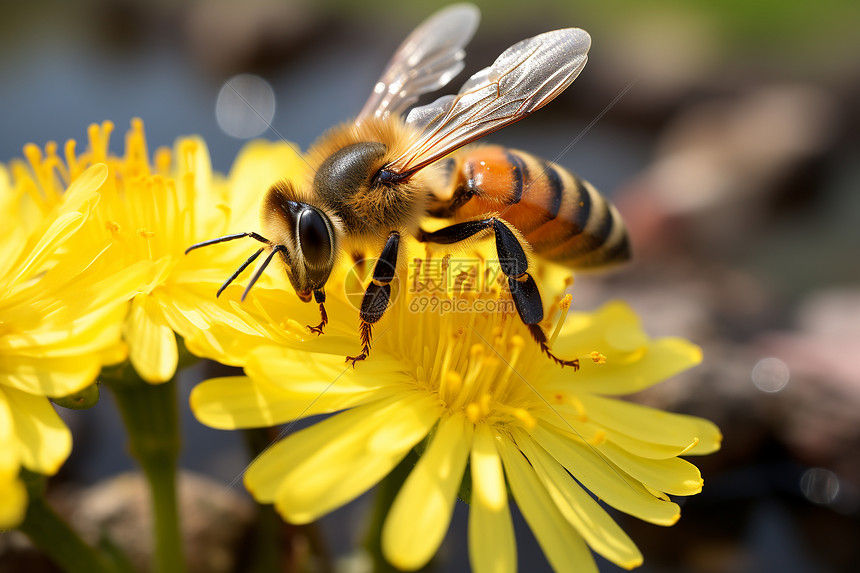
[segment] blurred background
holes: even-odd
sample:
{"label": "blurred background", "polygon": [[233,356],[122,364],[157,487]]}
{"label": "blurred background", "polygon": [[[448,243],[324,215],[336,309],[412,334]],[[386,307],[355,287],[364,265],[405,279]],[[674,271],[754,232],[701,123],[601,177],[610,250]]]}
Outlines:
{"label": "blurred background", "polygon": [[[591,181],[618,205],[631,230],[636,262],[610,275],[577,275],[573,308],[590,309],[619,296],[631,302],[651,334],[684,336],[704,347],[704,365],[633,398],[649,405],[704,416],[718,423],[725,437],[721,453],[692,461],[703,470],[704,493],[682,502],[682,521],[668,530],[617,515],[645,555],[642,572],[836,572],[860,570],[860,158],[860,7],[852,0],[691,3],[678,0],[574,2],[478,0],[484,20],[469,48],[465,71],[449,91],[516,41],[553,28],[578,25],[594,37],[588,65],[578,80],[547,109],[488,138],[556,161]],[[0,162],[20,156],[23,144],[76,139],[83,146],[88,123],[110,119],[118,126],[112,147],[117,153],[130,118],[143,117],[151,151],[185,134],[201,134],[208,142],[215,169],[226,173],[247,137],[284,138],[305,149],[322,131],[357,114],[392,52],[412,28],[446,2],[263,0],[85,0],[4,3],[0,20]],[[255,509],[237,479],[248,458],[240,434],[203,429],[187,412],[187,391],[210,370],[199,364],[182,373],[186,513],[196,571],[244,571],[249,561],[242,549],[255,534]],[[147,543],[135,534],[146,501],[124,449],[123,430],[107,395],[93,411],[62,413],[75,432],[75,452],[53,484],[54,499],[93,540],[107,523],[126,532],[119,543],[145,555]],[[284,571],[364,571],[359,549],[371,502],[366,495],[310,528],[280,528],[285,544]],[[439,571],[467,571],[465,505],[458,503],[454,523],[434,566]],[[22,540],[5,534],[0,541],[0,571],[51,571]],[[550,569],[520,516],[516,516],[521,572]],[[618,571],[601,560],[601,571]]]}

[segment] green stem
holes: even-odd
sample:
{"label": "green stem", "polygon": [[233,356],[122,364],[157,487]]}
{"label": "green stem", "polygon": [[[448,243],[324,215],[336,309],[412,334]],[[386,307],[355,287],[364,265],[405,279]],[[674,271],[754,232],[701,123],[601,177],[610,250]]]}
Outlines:
{"label": "green stem", "polygon": [[105,379],[113,392],[119,407],[128,434],[130,452],[140,465],[147,480],[152,497],[155,533],[155,560],[153,570],[159,573],[182,573],[186,570],[183,556],[182,541],[177,502],[177,478],[178,458],[181,447],[179,433],[178,411],[175,379],[162,384],[149,384],[142,380],[130,366]]}
{"label": "green stem", "polygon": [[[276,571],[282,568],[282,564],[285,560],[284,551],[284,546],[281,542],[280,535],[283,523],[272,506],[259,506],[255,530],[250,541],[251,549],[248,553],[248,561],[242,569],[250,573],[262,573]],[[248,429],[242,431],[252,459],[267,448],[271,441],[267,429]]]}
{"label": "green stem", "polygon": [[78,535],[48,504],[44,496],[46,477],[36,474],[28,474],[24,476],[29,498],[25,518],[19,529],[24,533],[56,564],[68,573],[116,573],[119,569],[105,556],[84,542]]}
{"label": "green stem", "polygon": [[385,560],[382,551],[382,530],[385,520],[397,494],[418,460],[418,455],[412,450],[377,486],[375,503],[370,525],[368,529],[368,535],[365,542],[365,547],[372,558],[374,573],[395,573],[399,571]]}
{"label": "green stem", "polygon": [[[255,530],[249,543],[248,561],[241,569],[250,573],[259,573],[275,571],[305,571],[308,559],[313,558],[315,570],[321,573],[328,573],[334,570],[331,558],[315,523],[299,525],[288,524],[283,521],[271,505],[263,505],[258,508],[258,515]],[[245,429],[243,432],[252,460],[266,450],[279,436],[276,428]]]}

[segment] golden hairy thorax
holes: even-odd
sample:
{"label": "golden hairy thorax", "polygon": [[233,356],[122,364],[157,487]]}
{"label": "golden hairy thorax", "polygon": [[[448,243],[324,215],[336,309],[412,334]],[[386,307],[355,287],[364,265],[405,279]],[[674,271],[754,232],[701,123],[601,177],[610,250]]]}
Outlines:
{"label": "golden hairy thorax", "polygon": [[415,134],[397,116],[384,120],[370,118],[357,125],[349,123],[335,127],[319,138],[308,152],[308,160],[313,169],[312,179],[308,183],[312,198],[320,202],[322,207],[339,219],[346,237],[359,239],[383,236],[394,230],[412,233],[417,228],[420,217],[424,214],[431,188],[438,187],[439,172],[433,165],[404,180],[390,183],[381,183],[376,177],[380,169],[402,153],[414,139]]}

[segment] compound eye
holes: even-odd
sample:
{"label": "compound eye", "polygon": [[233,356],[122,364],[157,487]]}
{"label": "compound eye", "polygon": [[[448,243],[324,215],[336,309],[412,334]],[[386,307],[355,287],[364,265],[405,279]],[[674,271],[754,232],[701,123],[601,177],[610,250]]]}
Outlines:
{"label": "compound eye", "polygon": [[325,265],[331,257],[332,245],[329,227],[319,212],[314,209],[305,209],[300,215],[298,227],[298,235],[302,253],[309,266],[316,267]]}

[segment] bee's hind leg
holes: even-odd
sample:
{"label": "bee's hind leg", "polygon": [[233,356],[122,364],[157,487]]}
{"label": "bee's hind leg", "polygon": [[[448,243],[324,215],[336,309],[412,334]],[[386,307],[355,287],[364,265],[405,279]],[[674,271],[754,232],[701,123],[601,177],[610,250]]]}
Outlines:
{"label": "bee's hind leg", "polygon": [[374,268],[372,279],[368,285],[363,296],[360,311],[360,336],[362,347],[362,351],[358,356],[346,356],[346,362],[351,362],[354,368],[357,362],[366,359],[370,351],[372,339],[372,326],[381,319],[389,303],[391,291],[390,284],[395,277],[400,235],[397,231],[393,231],[389,235],[385,245]]}
{"label": "bee's hind leg", "polygon": [[528,259],[518,238],[502,220],[496,217],[491,217],[486,219],[458,223],[431,233],[420,230],[417,237],[419,241],[443,244],[452,244],[466,239],[486,229],[492,228],[494,232],[497,252],[501,269],[507,277],[509,289],[519,315],[543,353],[562,367],[569,366],[578,371],[579,365],[578,359],[570,360],[561,359],[551,352],[546,335],[539,324],[543,319],[543,305],[539,291],[533,278],[528,272]]}
{"label": "bee's hind leg", "polygon": [[323,334],[323,328],[328,324],[328,317],[324,305],[326,297],[324,289],[313,290],[315,302],[319,303],[319,307],[321,318],[321,322],[316,326],[306,325],[309,331],[318,335]]}

